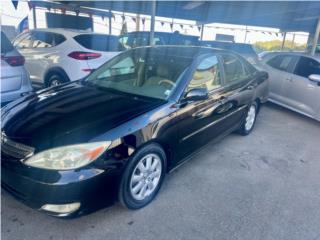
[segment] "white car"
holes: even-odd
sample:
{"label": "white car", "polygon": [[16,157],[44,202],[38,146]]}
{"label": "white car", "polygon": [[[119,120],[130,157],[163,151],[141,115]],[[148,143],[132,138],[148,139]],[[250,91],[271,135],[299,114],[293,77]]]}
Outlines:
{"label": "white car", "polygon": [[101,34],[86,31],[66,29],[51,28],[47,29],[38,29],[23,33],[18,36],[13,40],[13,44],[24,57],[26,61],[25,65],[30,74],[30,77],[33,83],[43,85],[46,87],[58,85],[69,81],[73,81],[81,79],[100,66],[108,60],[119,53],[122,49],[117,36]]}
{"label": "white car", "polygon": [[15,100],[33,91],[29,77],[29,75],[24,66],[25,60],[23,56],[13,47],[11,43],[3,32],[1,30],[1,78],[0,76],[1,84],[1,106],[3,106],[10,102]]}
{"label": "white car", "polygon": [[269,100],[275,103],[320,121],[320,56],[311,56],[305,53],[299,52],[270,52],[264,54],[262,57],[265,69],[269,74]]}

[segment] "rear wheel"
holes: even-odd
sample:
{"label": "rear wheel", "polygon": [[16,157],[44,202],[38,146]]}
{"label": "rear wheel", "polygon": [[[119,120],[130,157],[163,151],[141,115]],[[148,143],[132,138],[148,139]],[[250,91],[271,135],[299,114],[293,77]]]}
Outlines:
{"label": "rear wheel", "polygon": [[51,74],[46,82],[46,87],[51,87],[60,85],[68,81],[62,76],[63,75],[56,73],[52,73],[54,74]]}
{"label": "rear wheel", "polygon": [[257,102],[253,102],[249,107],[247,111],[245,119],[240,128],[239,131],[240,134],[245,136],[246,135],[250,134],[254,127],[257,115],[258,110],[258,106]]}
{"label": "rear wheel", "polygon": [[166,157],[165,153],[161,147],[157,144],[151,144],[146,146],[141,149],[130,159],[122,177],[122,178],[119,190],[119,199],[122,204],[126,207],[130,209],[138,209],[143,207],[150,203],[154,199],[158,192],[161,186],[165,176],[166,161]]}

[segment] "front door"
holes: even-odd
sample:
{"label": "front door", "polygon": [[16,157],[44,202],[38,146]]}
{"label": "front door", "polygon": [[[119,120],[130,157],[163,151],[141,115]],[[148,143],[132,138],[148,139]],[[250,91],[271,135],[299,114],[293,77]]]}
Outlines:
{"label": "front door", "polygon": [[320,86],[315,82],[309,81],[308,76],[312,74],[316,74],[320,75],[320,63],[312,58],[306,57],[300,57],[293,74],[291,75],[290,80],[286,82],[285,89],[285,95],[287,99],[287,105],[305,114],[313,117],[317,117],[317,112],[320,106]]}
{"label": "front door", "polygon": [[179,147],[178,151],[179,159],[182,159],[194,151],[207,143],[212,139],[220,135],[232,127],[236,122],[240,121],[243,114],[244,107],[240,109],[239,105],[234,97],[235,91],[226,91],[226,87],[224,85],[222,68],[217,56],[212,55],[203,59],[199,64],[192,76],[192,78],[185,92],[186,93],[195,88],[205,88],[209,93],[208,98],[200,101],[189,102],[185,105],[182,105],[181,109],[177,112],[179,119],[179,131],[178,135],[179,143]]}

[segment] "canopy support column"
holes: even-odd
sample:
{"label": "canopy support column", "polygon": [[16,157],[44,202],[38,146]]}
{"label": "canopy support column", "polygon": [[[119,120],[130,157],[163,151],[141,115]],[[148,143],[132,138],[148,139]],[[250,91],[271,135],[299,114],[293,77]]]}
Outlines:
{"label": "canopy support column", "polygon": [[203,23],[201,26],[201,31],[200,40],[202,41],[203,40],[204,28],[205,25]]}
{"label": "canopy support column", "polygon": [[318,43],[320,32],[320,17],[318,17],[317,25],[315,33],[313,40],[312,48],[311,53],[311,55],[315,55],[316,49]]}
{"label": "canopy support column", "polygon": [[34,29],[37,29],[36,12],[36,6],[33,6],[32,10],[33,16],[33,25]]}
{"label": "canopy support column", "polygon": [[245,30],[245,34],[244,43],[246,43],[247,38],[248,28],[246,24]]}
{"label": "canopy support column", "polygon": [[151,17],[150,32],[150,46],[154,45],[154,37],[155,23],[156,7],[156,0],[154,0],[152,1],[151,12]]}
{"label": "canopy support column", "polygon": [[281,49],[282,51],[284,49],[286,37],[287,32],[284,32],[282,44]]}
{"label": "canopy support column", "polygon": [[109,35],[112,35],[112,13],[113,12],[109,11],[110,15],[108,19],[109,21],[108,28],[109,26]]}
{"label": "canopy support column", "polygon": [[136,17],[136,31],[140,31],[140,14],[137,14]]}

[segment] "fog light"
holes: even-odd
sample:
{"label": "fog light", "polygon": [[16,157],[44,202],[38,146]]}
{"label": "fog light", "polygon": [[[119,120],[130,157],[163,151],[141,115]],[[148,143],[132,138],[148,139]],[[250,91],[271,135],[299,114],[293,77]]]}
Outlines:
{"label": "fog light", "polygon": [[64,204],[58,204],[60,205],[52,204],[46,204],[41,207],[41,209],[47,211],[62,214],[71,213],[79,209],[80,207],[80,203],[78,202],[74,202],[76,203]]}

